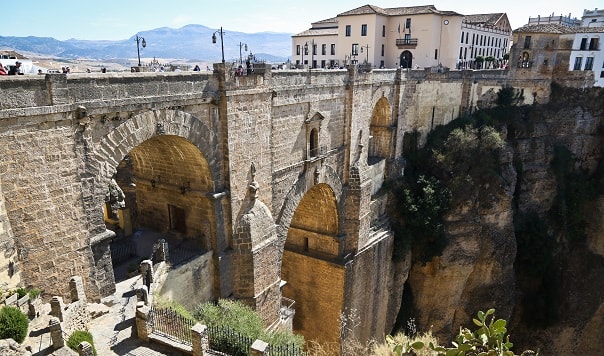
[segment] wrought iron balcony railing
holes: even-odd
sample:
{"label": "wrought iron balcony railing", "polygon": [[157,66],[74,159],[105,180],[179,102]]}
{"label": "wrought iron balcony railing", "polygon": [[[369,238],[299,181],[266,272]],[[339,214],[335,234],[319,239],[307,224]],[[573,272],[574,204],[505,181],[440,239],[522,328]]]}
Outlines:
{"label": "wrought iron balcony railing", "polygon": [[396,39],[396,44],[398,48],[415,48],[418,44],[418,39],[416,38],[404,39],[406,38],[398,38],[400,39]]}

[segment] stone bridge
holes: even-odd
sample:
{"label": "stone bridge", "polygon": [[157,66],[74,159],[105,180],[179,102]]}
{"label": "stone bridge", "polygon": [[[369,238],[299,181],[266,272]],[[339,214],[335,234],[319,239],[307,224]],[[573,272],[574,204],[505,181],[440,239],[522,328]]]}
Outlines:
{"label": "stone bridge", "polygon": [[[225,64],[215,64],[213,73],[105,73],[11,77],[0,79],[0,243],[4,253],[0,260],[0,281],[6,286],[36,286],[51,294],[69,295],[62,281],[74,275],[83,276],[87,296],[95,301],[116,289],[109,244],[116,238],[129,238],[112,224],[112,207],[106,203],[111,183],[117,183],[123,192],[128,220],[134,229],[147,228],[186,240],[213,254],[212,267],[204,278],[212,283],[212,298],[239,298],[259,311],[268,325],[279,323],[282,296],[296,301],[295,329],[310,339],[336,343],[349,332],[362,339],[382,336],[390,331],[400,306],[403,286],[397,281],[391,259],[393,240],[385,215],[387,195],[379,191],[383,180],[402,175],[405,133],[420,132],[420,145],[431,129],[493,100],[496,90],[505,84],[525,88],[536,95],[526,100],[537,100],[549,87],[544,81],[517,81],[506,71],[455,71],[438,73],[427,70],[376,70],[360,73],[356,67],[330,71],[311,70],[259,71],[250,76],[235,77]],[[340,316],[356,320],[362,327],[353,330],[340,328]]]}

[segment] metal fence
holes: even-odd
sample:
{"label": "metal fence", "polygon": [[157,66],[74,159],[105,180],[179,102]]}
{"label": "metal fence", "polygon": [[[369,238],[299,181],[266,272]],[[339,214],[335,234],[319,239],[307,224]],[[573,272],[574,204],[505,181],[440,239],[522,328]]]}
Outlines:
{"label": "metal fence", "polygon": [[271,356],[305,356],[306,354],[302,349],[293,344],[287,345],[269,345],[268,350],[268,354]]}
{"label": "metal fence", "polygon": [[114,266],[116,266],[136,256],[136,247],[134,243],[131,238],[127,238],[119,241],[112,242],[110,246],[112,262]]}
{"label": "metal fence", "polygon": [[[152,306],[149,315],[149,325],[151,329],[151,333],[167,338],[185,345],[192,346],[192,334],[191,330],[195,323],[195,321],[185,318],[172,309]],[[221,326],[207,326],[209,349],[233,356],[246,356],[250,354],[252,345],[255,339],[241,334],[227,327]],[[302,349],[294,344],[278,345],[269,344],[268,349],[268,354],[272,356],[304,356],[306,355]]]}
{"label": "metal fence", "polygon": [[178,314],[177,312],[170,308],[159,308],[154,305],[151,309],[149,316],[149,322],[151,327],[152,333],[165,337],[190,346],[192,345],[192,338],[191,329],[194,325],[195,321],[186,318]]}
{"label": "metal fence", "polygon": [[[245,336],[227,327],[221,326],[209,326],[208,329],[209,349],[235,356],[246,356],[250,354],[251,346],[255,340],[255,339]],[[272,356],[304,356],[306,355],[302,349],[294,344],[278,345],[268,344],[268,354]]]}
{"label": "metal fence", "polygon": [[209,348],[213,350],[236,356],[246,356],[250,354],[250,348],[254,340],[239,333],[227,327],[215,326],[208,326],[208,332]]}

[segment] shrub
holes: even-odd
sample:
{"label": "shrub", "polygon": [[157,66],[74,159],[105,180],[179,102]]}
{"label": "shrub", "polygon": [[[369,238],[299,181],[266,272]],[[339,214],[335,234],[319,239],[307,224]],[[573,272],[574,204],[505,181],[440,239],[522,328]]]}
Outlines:
{"label": "shrub", "polygon": [[304,342],[303,337],[294,334],[290,332],[280,331],[269,332],[265,331],[264,324],[259,315],[250,307],[238,301],[224,299],[220,299],[217,303],[210,302],[201,304],[196,307],[193,316],[198,320],[206,325],[226,331],[210,337],[213,342],[217,342],[213,346],[219,348],[230,354],[239,355],[247,355],[249,351],[249,345],[245,342],[241,341],[234,335],[226,335],[229,333],[237,334],[252,340],[259,339],[264,341],[274,346],[282,346],[289,345],[302,350]]}
{"label": "shrub", "polygon": [[467,328],[460,328],[460,332],[453,343],[454,348],[447,348],[430,345],[432,349],[436,351],[441,355],[464,355],[471,356],[484,355],[515,356],[511,349],[513,345],[509,340],[509,335],[507,336],[506,320],[502,319],[495,320],[494,313],[496,309],[489,309],[486,313],[482,311],[478,311],[478,319],[473,319],[474,324],[479,327],[475,332]]}
{"label": "shrub", "polygon": [[91,333],[87,331],[79,330],[73,332],[70,336],[67,342],[67,346],[73,350],[77,352],[78,350],[78,346],[81,342],[85,341],[89,343],[92,347],[94,355],[96,356],[97,354],[93,341],[93,337]]}
{"label": "shrub", "polygon": [[21,312],[18,308],[10,306],[4,306],[0,311],[0,339],[11,338],[17,342],[22,343],[26,336],[29,322],[27,316]]}

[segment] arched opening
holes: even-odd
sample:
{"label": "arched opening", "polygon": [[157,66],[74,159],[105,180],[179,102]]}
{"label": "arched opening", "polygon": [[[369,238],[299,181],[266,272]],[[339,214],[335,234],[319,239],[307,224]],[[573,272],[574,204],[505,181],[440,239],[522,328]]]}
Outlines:
{"label": "arched opening", "polygon": [[527,68],[531,67],[530,56],[528,52],[523,52],[521,57],[519,58],[518,65],[519,68]]}
{"label": "arched opening", "polygon": [[388,100],[384,97],[381,97],[378,101],[372,113],[370,128],[370,132],[368,156],[368,164],[372,161],[378,160],[389,157],[391,151],[392,133],[393,129],[392,125],[391,110]]}
{"label": "arched opening", "polygon": [[151,138],[134,147],[130,151],[118,165],[105,198],[105,220],[107,228],[116,232],[116,237],[111,245],[112,259],[116,281],[125,278],[131,270],[136,268],[139,260],[150,258],[153,252],[153,245],[160,239],[164,239],[168,242],[170,250],[170,263],[175,264],[211,249],[210,242],[215,221],[213,204],[206,194],[213,190],[213,180],[207,160],[196,146],[184,138],[173,135],[159,135]]}
{"label": "arched opening", "polygon": [[295,301],[296,314],[293,325],[294,331],[303,334],[307,341],[314,340],[321,342],[338,342],[340,333],[339,318],[343,306],[344,276],[345,270],[339,259],[338,218],[337,201],[333,190],[329,185],[322,183],[316,185],[305,194],[295,210],[288,230],[282,262],[282,279],[287,282],[283,289],[283,296]]}
{"label": "arched opening", "polygon": [[407,50],[406,50],[402,52],[400,56],[400,67],[403,68],[412,68],[412,61],[413,57],[411,52]]}
{"label": "arched opening", "polygon": [[368,165],[372,167],[373,186],[372,193],[375,193],[382,185],[387,167],[387,159],[391,156],[392,144],[394,132],[394,127],[392,123],[391,107],[387,99],[382,96],[378,101],[372,113],[370,128],[370,132],[367,161]]}
{"label": "arched opening", "polygon": [[318,130],[315,128],[313,128],[310,133],[309,139],[309,143],[310,157],[317,157],[319,153],[319,145],[318,141],[319,139]]}

